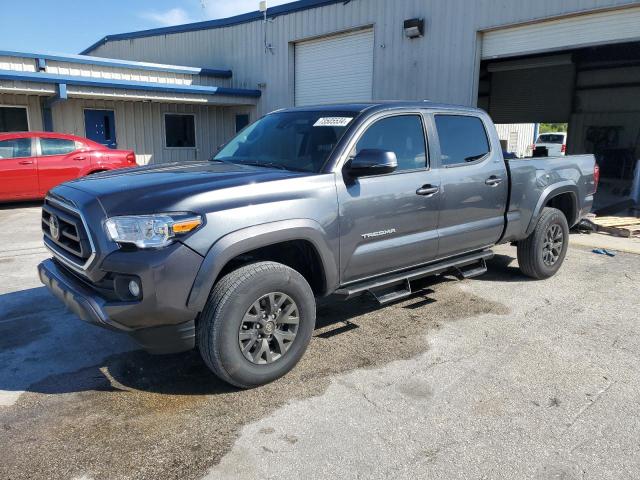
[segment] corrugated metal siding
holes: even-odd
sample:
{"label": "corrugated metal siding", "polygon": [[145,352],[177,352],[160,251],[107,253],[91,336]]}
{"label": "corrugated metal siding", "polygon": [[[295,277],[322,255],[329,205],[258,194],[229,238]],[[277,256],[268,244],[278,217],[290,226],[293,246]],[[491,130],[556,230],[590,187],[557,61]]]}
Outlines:
{"label": "corrugated metal siding", "polygon": [[[507,142],[507,150],[514,153],[521,158],[529,155],[531,151],[531,146],[535,140],[534,138],[536,123],[527,123],[525,124],[496,124],[496,128],[498,132],[499,139]],[[515,138],[515,145],[510,145]]]}
{"label": "corrugated metal siding", "polygon": [[[93,51],[92,55],[195,66],[214,64],[233,69],[233,86],[241,88],[256,88],[258,84],[266,84],[259,106],[259,113],[293,105],[293,42],[368,25],[374,25],[375,37],[373,99],[421,99],[473,105],[477,102],[474,87],[477,80],[478,32],[493,27],[537,20],[584,11],[626,5],[639,5],[628,0],[516,0],[353,0],[346,4],[339,3],[278,17],[271,23],[254,22],[230,27],[109,42]],[[403,36],[402,20],[423,16],[426,20],[426,36],[412,41]],[[263,30],[267,26],[267,40],[274,45],[273,53],[265,53]]]}
{"label": "corrugated metal siding", "polygon": [[621,10],[616,10],[577,16],[551,21],[528,25],[502,29],[485,33],[482,48],[482,58],[494,58],[555,50],[559,48],[588,46],[615,41],[631,41],[640,40],[640,7]]}
{"label": "corrugated metal siding", "polygon": [[[226,78],[213,77],[167,71],[113,67],[88,63],[86,64],[49,60],[46,64],[46,72],[51,74],[116,80],[144,82],[177,85],[194,85],[227,87],[231,85],[231,80]],[[0,56],[0,70],[11,70],[29,72],[36,72],[36,63],[33,58]]]}
{"label": "corrugated metal siding", "polygon": [[12,57],[0,56],[0,70],[12,70],[28,72],[36,72],[36,64],[34,59]]}
{"label": "corrugated metal siding", "polygon": [[191,85],[194,75],[169,72],[110,67],[99,65],[72,63],[53,61],[47,61],[46,73],[116,80],[134,81],[166,84],[187,85]]}
{"label": "corrugated metal siding", "polygon": [[30,130],[42,130],[43,128],[41,111],[38,97],[18,94],[6,94],[0,93],[0,106],[23,106],[27,107],[29,126]]}
{"label": "corrugated metal siding", "polygon": [[55,94],[55,85],[51,84],[8,80],[0,80],[0,93],[25,94],[50,96]]}
{"label": "corrugated metal siding", "polygon": [[[119,89],[88,86],[68,85],[67,90],[69,97],[96,99],[94,98],[134,101],[172,102],[222,106],[233,105],[252,105],[256,104],[256,99],[251,97],[219,95],[211,96],[207,95],[187,94],[167,92],[158,92],[129,89]],[[7,80],[0,80],[0,93],[24,94],[50,96],[56,94],[56,85],[49,83],[42,83]]]}
{"label": "corrugated metal siding", "polygon": [[374,38],[373,30],[369,29],[329,37],[325,37],[295,44],[295,106],[356,101],[371,101],[372,95]]}
{"label": "corrugated metal siding", "polygon": [[[207,106],[97,100],[71,99],[55,104],[52,109],[53,123],[56,131],[85,136],[84,108],[114,110],[115,116],[117,147],[125,149],[132,149],[136,152],[138,163],[145,164],[151,162],[158,163],[176,161],[206,160],[217,151],[217,147],[233,135],[234,113],[248,113],[247,107],[211,107]],[[181,149],[165,148],[164,129],[164,112],[189,113],[195,114],[196,128],[196,149]]]}

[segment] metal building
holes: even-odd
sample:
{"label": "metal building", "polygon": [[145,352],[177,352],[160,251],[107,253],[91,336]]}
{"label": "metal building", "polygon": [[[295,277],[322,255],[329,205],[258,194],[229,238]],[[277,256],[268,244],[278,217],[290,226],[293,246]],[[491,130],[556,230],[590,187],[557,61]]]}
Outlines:
{"label": "metal building", "polygon": [[[258,11],[226,19],[107,36],[85,50],[85,54],[142,61],[184,64],[193,66],[215,64],[234,71],[230,86],[263,91],[251,118],[281,107],[348,100],[424,99],[484,107],[498,123],[569,123],[568,153],[591,152],[597,154],[605,180],[603,188],[624,196],[627,192],[640,151],[640,1],[619,0],[302,0],[268,9],[265,16]],[[229,119],[228,131],[233,129],[234,119]]]}
{"label": "metal building", "polygon": [[[107,36],[76,56],[55,57],[0,52],[0,109],[28,105],[29,129],[45,128],[82,134],[94,127],[87,127],[87,110],[113,111],[118,147],[134,149],[144,161],[159,162],[208,158],[218,146],[249,121],[278,108],[315,103],[374,100],[428,100],[481,106],[500,124],[569,123],[567,153],[595,153],[603,171],[603,194],[628,195],[636,162],[640,155],[640,0],[301,0],[230,18]],[[169,118],[181,129],[195,129],[192,142],[167,140],[167,112],[191,115],[193,120]],[[100,78],[109,85],[80,85],[62,76]],[[157,90],[171,85],[214,89],[194,91]],[[155,84],[155,89],[142,92],[136,82]],[[15,86],[28,84],[35,88],[24,90]]]}
{"label": "metal building", "polygon": [[244,116],[248,122],[261,91],[228,87],[232,71],[188,67],[83,56],[0,51],[0,131],[42,130],[63,132],[84,136],[110,147],[131,149],[136,152],[138,163],[193,160],[212,151],[234,132],[233,123],[235,116]]}

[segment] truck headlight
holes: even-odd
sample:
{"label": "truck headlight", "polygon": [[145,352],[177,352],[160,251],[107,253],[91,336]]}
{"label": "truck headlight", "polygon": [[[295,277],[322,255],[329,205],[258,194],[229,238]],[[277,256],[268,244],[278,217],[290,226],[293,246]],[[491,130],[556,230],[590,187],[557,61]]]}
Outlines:
{"label": "truck headlight", "polygon": [[159,248],[171,244],[175,237],[188,233],[200,227],[203,221],[201,216],[190,214],[160,214],[158,215],[123,216],[109,218],[105,222],[105,229],[111,240],[121,244],[134,244],[140,248]]}

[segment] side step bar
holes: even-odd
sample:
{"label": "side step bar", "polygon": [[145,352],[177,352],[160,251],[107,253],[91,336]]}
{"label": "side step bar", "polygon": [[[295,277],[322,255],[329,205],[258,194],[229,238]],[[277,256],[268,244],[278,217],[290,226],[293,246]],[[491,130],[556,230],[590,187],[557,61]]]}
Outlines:
{"label": "side step bar", "polygon": [[487,272],[486,259],[481,259],[479,263],[475,268],[471,268],[467,270],[462,269],[458,269],[461,277],[465,279],[473,278],[481,275]]}
{"label": "side step bar", "polygon": [[[370,291],[381,304],[392,302],[411,295],[410,281],[442,273],[451,270],[458,270],[464,278],[471,278],[486,272],[486,261],[492,258],[495,254],[490,249],[485,251],[464,255],[414,269],[387,275],[373,279],[345,286],[337,290],[335,294],[347,299]],[[464,267],[476,265],[474,268],[464,270]]]}
{"label": "side step bar", "polygon": [[407,297],[412,294],[411,286],[409,280],[405,280],[401,283],[387,287],[382,287],[379,289],[369,291],[373,295],[380,305],[383,305],[394,302]]}

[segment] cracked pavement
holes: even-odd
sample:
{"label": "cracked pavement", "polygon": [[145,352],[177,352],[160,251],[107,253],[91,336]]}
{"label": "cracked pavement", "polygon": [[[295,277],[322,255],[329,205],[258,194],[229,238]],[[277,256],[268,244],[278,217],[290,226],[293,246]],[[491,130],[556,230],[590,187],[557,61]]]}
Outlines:
{"label": "cracked pavement", "polygon": [[215,380],[195,353],[156,358],[139,351],[128,338],[86,325],[69,314],[38,283],[34,265],[47,255],[39,246],[38,207],[0,208],[0,222],[21,233],[20,244],[7,235],[0,240],[0,478],[103,479],[147,478],[242,479],[266,478],[345,479],[367,478],[510,479],[640,479],[640,339],[638,288],[640,284],[640,256],[620,253],[614,259],[572,246],[560,274],[546,282],[529,281],[518,273],[514,248],[500,246],[486,276],[461,282],[446,278],[423,282],[414,297],[381,309],[365,298],[345,303],[331,303],[320,308],[318,328],[306,356],[291,374],[273,384],[249,391],[238,391]]}

